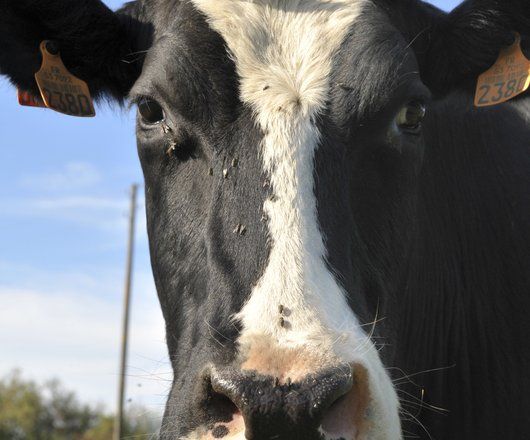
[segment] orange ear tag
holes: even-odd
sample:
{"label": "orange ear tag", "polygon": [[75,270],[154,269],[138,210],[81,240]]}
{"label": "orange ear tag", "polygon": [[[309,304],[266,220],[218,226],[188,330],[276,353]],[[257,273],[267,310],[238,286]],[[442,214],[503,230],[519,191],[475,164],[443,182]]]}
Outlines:
{"label": "orange ear tag", "polygon": [[476,107],[493,106],[507,101],[525,92],[530,86],[530,62],[522,52],[520,35],[517,35],[515,43],[511,46],[502,50],[495,64],[488,70],[479,76],[474,103]]}
{"label": "orange ear tag", "polygon": [[[71,74],[66,68],[63,63],[59,53],[49,41],[43,41],[40,45],[43,60],[40,70],[34,75],[41,95],[44,106],[61,113],[73,116],[82,117],[91,117],[95,116],[95,111],[88,86],[85,82]],[[37,103],[41,100],[36,97]]]}

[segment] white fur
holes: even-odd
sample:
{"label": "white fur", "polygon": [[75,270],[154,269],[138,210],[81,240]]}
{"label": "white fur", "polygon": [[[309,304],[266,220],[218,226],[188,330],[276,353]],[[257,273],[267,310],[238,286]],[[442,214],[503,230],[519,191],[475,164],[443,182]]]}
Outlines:
{"label": "white fur", "polygon": [[[265,203],[264,210],[267,215],[272,246],[268,266],[252,292],[250,298],[237,317],[244,326],[239,340],[243,366],[269,373],[301,376],[338,363],[349,362],[363,365],[369,373],[372,429],[363,440],[395,440],[401,438],[401,434],[396,393],[372,343],[346,302],[345,293],[325,263],[326,251],[323,237],[318,224],[316,200],[314,192],[314,156],[319,144],[319,132],[315,122],[317,115],[324,109],[329,90],[329,80],[333,57],[368,0],[192,0],[196,7],[205,14],[211,27],[223,37],[236,64],[241,83],[241,100],[253,109],[257,122],[265,134],[261,148],[264,169],[269,174],[275,198]],[[252,350],[257,346],[270,348],[279,367],[272,369],[266,360],[258,367],[263,350]],[[280,325],[279,305],[286,307],[285,326]],[[283,351],[287,353],[283,365],[281,359]]]}

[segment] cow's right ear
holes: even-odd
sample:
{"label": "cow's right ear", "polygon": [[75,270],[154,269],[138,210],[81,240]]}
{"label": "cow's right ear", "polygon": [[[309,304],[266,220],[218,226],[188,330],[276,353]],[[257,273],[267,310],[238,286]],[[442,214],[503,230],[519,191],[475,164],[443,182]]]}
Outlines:
{"label": "cow's right ear", "polygon": [[523,48],[527,49],[530,35],[530,0],[465,0],[448,15],[421,0],[402,0],[396,4],[400,8],[398,16],[407,17],[401,21],[406,25],[400,27],[411,43],[419,61],[422,79],[436,95],[443,95],[458,87],[474,91],[478,77],[493,65],[502,50],[513,44],[517,33],[521,35],[523,42]]}
{"label": "cow's right ear", "polygon": [[0,0],[0,74],[7,75],[13,84],[22,89],[38,94],[34,74],[39,70],[42,60],[39,45],[44,40],[53,40],[57,45],[66,68],[74,75],[86,81],[93,96],[98,97],[105,95],[120,100],[124,98],[140,74],[143,62],[143,54],[151,43],[152,33],[148,18],[142,15],[142,8],[135,2],[131,2],[117,12],[113,12],[99,0]]}

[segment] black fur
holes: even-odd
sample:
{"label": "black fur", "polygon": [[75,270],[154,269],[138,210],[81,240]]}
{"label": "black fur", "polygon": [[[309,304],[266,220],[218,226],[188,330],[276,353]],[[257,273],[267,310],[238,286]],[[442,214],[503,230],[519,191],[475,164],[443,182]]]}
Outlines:
{"label": "black fur", "polygon": [[[323,137],[314,162],[319,223],[325,234],[330,266],[348,294],[349,304],[364,323],[372,320],[377,312],[386,319],[375,327],[384,344],[380,355],[393,374],[404,408],[404,436],[445,440],[519,440],[527,437],[527,415],[530,410],[530,350],[528,346],[530,293],[530,106],[527,95],[510,103],[479,111],[471,106],[476,77],[492,65],[500,50],[513,42],[514,32],[521,33],[524,41],[530,33],[530,6],[526,1],[469,0],[449,14],[417,0],[374,0],[355,25],[333,61],[329,103],[317,122]],[[235,342],[240,329],[227,318],[240,310],[267,263],[269,244],[261,206],[270,193],[260,162],[259,147],[263,134],[256,126],[252,112],[239,99],[239,79],[224,42],[187,0],[142,0],[113,13],[96,0],[0,1],[0,71],[22,88],[34,89],[33,75],[40,65],[38,45],[42,39],[57,39],[67,68],[88,81],[94,93],[122,99],[130,92],[133,99],[147,96],[160,102],[166,113],[166,128],[138,123],[138,149],[145,177],[148,226],[154,276],[167,327],[167,342],[175,376],[160,438],[174,440],[201,426],[229,419],[234,406],[213,391],[210,367],[237,367]],[[396,129],[392,121],[401,107],[416,99],[430,104],[422,136],[412,136]],[[273,424],[253,428],[254,439],[273,433],[283,439],[317,436],[314,427]],[[175,145],[178,155],[167,155],[169,145]],[[261,411],[255,420],[266,420]]]}
{"label": "black fur", "polygon": [[[419,228],[414,251],[410,253],[408,274],[396,309],[391,313],[399,323],[395,365],[400,367],[398,376],[435,369],[439,370],[404,379],[401,397],[410,401],[411,394],[425,402],[419,418],[435,439],[457,438],[468,439],[521,439],[527,436],[526,414],[530,409],[530,375],[530,351],[525,340],[530,331],[530,322],[527,317],[530,309],[530,186],[529,124],[530,107],[528,99],[513,104],[480,110],[472,108],[472,96],[459,92],[432,104],[424,131],[426,150],[420,185],[418,217]],[[447,409],[442,414],[428,405]],[[415,415],[413,408],[405,407]]]}

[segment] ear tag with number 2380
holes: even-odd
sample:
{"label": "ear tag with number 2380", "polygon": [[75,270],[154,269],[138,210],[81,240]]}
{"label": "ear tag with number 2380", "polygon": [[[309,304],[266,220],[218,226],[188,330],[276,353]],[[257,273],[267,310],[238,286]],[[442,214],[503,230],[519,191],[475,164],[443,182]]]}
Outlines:
{"label": "ear tag with number 2380", "polygon": [[479,76],[474,102],[476,107],[483,107],[495,105],[505,102],[525,92],[530,86],[530,62],[522,52],[520,35],[517,35],[515,43],[511,46],[502,50],[495,64],[488,70]]}
{"label": "ear tag with number 2380", "polygon": [[64,114],[80,117],[91,117],[95,116],[95,111],[88,86],[85,82],[71,74],[66,68],[63,63],[58,50],[52,42],[48,41],[44,41],[40,43],[40,48],[42,55],[42,65],[39,71],[34,75],[41,95],[41,99],[32,96],[26,92],[19,91],[19,101],[22,105],[37,106],[43,106]]}

